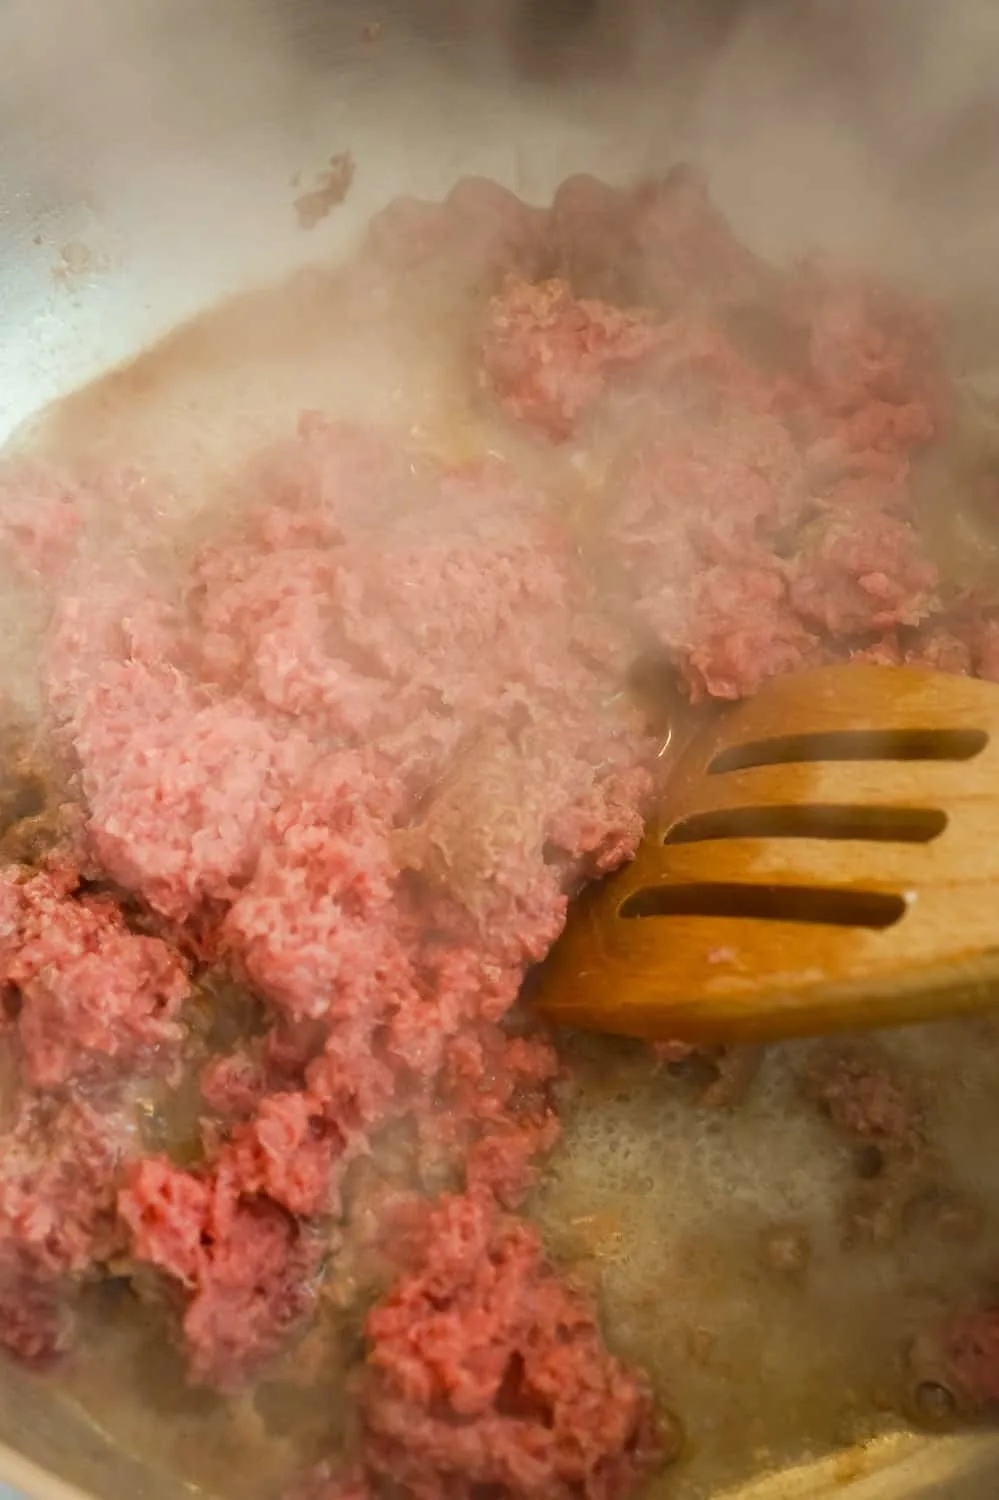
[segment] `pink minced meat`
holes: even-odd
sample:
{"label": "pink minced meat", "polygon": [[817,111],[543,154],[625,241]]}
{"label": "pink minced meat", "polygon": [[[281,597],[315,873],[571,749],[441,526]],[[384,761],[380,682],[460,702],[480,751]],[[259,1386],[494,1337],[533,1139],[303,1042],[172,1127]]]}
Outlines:
{"label": "pink minced meat", "polygon": [[584,174],[567,179],[558,189],[552,204],[549,238],[557,270],[582,296],[606,298],[620,305],[639,301],[666,313],[695,302],[758,305],[776,275],[740,241],[712,199],[703,173],[681,164],[660,180],[650,180],[634,190],[620,190]]}
{"label": "pink minced meat", "polygon": [[831,511],[808,531],[791,569],[790,602],[802,621],[830,636],[842,637],[898,625],[918,626],[932,613],[939,572],[926,555],[922,538],[910,523],[883,512]]}
{"label": "pink minced meat", "polygon": [[[469,1179],[510,1205],[519,1202],[558,1126],[545,1095],[555,1062],[543,1040],[508,1036],[501,1027],[529,963],[542,957],[560,929],[574,884],[625,859],[640,838],[651,750],[638,711],[618,694],[627,636],[598,618],[576,572],[576,550],[541,495],[496,459],[450,468],[370,433],[307,416],[297,437],[250,474],[251,502],[236,534],[219,537],[196,558],[183,611],[154,576],[113,572],[85,555],[55,614],[47,665],[50,702],[79,765],[88,805],[90,846],[115,879],[192,941],[229,961],[270,1005],[273,1031],[255,1062],[244,1052],[205,1071],[205,1100],[221,1106],[202,1169],[141,1163],[120,1198],[135,1260],[152,1262],[180,1304],[192,1376],[229,1387],[249,1373],[309,1301],[290,1295],[302,1275],[297,1226],[339,1214],[342,1177],[386,1120],[413,1110],[421,1120],[422,1150],[444,1164],[465,1160]],[[258,1301],[238,1315],[252,1269],[219,1227],[220,1201],[251,1249],[266,1238],[267,1272]],[[213,1221],[195,1274],[179,1250],[174,1213],[187,1225]]]}
{"label": "pink minced meat", "polygon": [[[553,232],[562,281],[511,280],[494,297],[482,343],[481,378],[510,417],[559,441],[617,429],[625,435],[607,470],[602,561],[639,628],[674,660],[693,697],[743,697],[778,673],[871,649],[871,639],[898,625],[913,632],[944,609],[913,513],[909,474],[914,455],[945,431],[948,401],[929,314],[875,279],[810,260],[786,278],[766,269],[737,242],[696,174],[680,170],[663,183],[617,194],[581,178],[568,183],[553,208]],[[620,303],[589,300],[596,277],[586,246],[616,255],[619,275],[599,285],[649,309],[619,333]],[[766,336],[755,354],[732,317],[753,309]]]}
{"label": "pink minced meat", "polygon": [[181,1170],[162,1158],[147,1157],[134,1165],[118,1199],[121,1217],[130,1232],[132,1254],[165,1273],[188,1293],[182,1323],[192,1379],[226,1390],[238,1388],[276,1348],[307,1311],[314,1298],[314,1281],[321,1259],[320,1245],[271,1199],[257,1192],[261,1178],[240,1176],[238,1156],[221,1162],[213,1171],[198,1174]]}
{"label": "pink minced meat", "polygon": [[[577,885],[630,857],[641,835],[656,746],[623,683],[633,658],[653,647],[674,664],[691,697],[739,697],[792,666],[862,654],[945,662],[999,676],[999,623],[984,605],[946,599],[923,558],[908,477],[914,455],[945,431],[946,401],[927,317],[874,281],[813,262],[785,276],[742,247],[696,173],[683,169],[627,192],[576,178],[545,212],[488,182],[461,182],[442,205],[400,201],[375,220],[352,276],[359,306],[390,323],[420,306],[463,309],[482,335],[477,375],[511,420],[586,473],[588,532],[509,460],[446,463],[401,437],[305,414],[294,437],[248,467],[239,519],[221,527],[188,567],[158,537],[156,489],[129,475],[67,483],[13,470],[0,488],[0,535],[51,611],[43,684],[50,721],[79,778],[88,857],[162,938],[133,936],[111,899],[0,881],[0,957],[9,980],[2,1038],[22,1064],[22,1100],[0,1180],[0,1229],[9,1343],[30,1358],[61,1348],[69,1293],[110,1261],[153,1270],[177,1315],[191,1377],[230,1391],[252,1377],[313,1307],[324,1254],[378,1242],[378,1226],[352,1224],[353,1168],[377,1170],[379,1133],[402,1120],[428,1180],[464,1187],[430,1214],[421,1257],[371,1313],[362,1452],[328,1495],[358,1497],[373,1485],[415,1500],[615,1498],[643,1473],[654,1451],[646,1389],[602,1349],[591,1312],[546,1266],[535,1234],[512,1218],[557,1132],[554,1049],[513,1010],[525,971],[555,940]],[[229,969],[266,1007],[266,1028],[202,1069],[204,1159],[190,1168],[141,1151],[124,1105],[131,1075],[175,1064],[185,972],[167,944]],[[76,1079],[99,1080],[110,1107],[74,1134],[57,1125]],[[893,1128],[892,1101],[876,1081],[863,1103],[868,1132]],[[366,1221],[399,1192],[388,1180],[366,1194]],[[99,507],[118,529],[91,540],[85,519]],[[24,904],[53,918],[28,933]],[[17,1161],[49,1164],[34,1182]]]}
{"label": "pink minced meat", "polygon": [[[367,1375],[361,1400],[366,1474],[374,1489],[381,1479],[422,1500],[460,1500],[487,1491],[506,1500],[612,1500],[627,1493],[660,1456],[649,1390],[603,1348],[590,1305],[551,1271],[536,1233],[523,1223],[498,1216],[488,1197],[459,1196],[444,1200],[427,1221],[425,1258],[398,1282],[367,1319]],[[341,1492],[332,1486],[317,1493],[331,1497]]]}
{"label": "pink minced meat", "polygon": [[83,1101],[37,1101],[21,1101],[11,1127],[0,1135],[0,1344],[32,1365],[50,1361],[69,1344],[72,1328],[72,1295],[121,1245],[121,1234],[115,1211],[115,1182],[123,1163],[134,1149],[122,1115],[105,1115]]}
{"label": "pink minced meat", "polygon": [[804,1093],[845,1137],[855,1142],[871,1142],[887,1149],[904,1148],[920,1138],[923,1126],[922,1106],[915,1090],[898,1077],[890,1061],[876,1044],[872,1042],[863,1044],[821,1043],[811,1054],[802,1082]]}
{"label": "pink minced meat", "polygon": [[14,1009],[27,1082],[43,1089],[102,1076],[165,1070],[176,1057],[185,1033],[179,1019],[180,1008],[191,990],[188,975],[175,953],[161,939],[129,933],[117,904],[107,898],[76,895],[44,872],[24,880],[16,869],[0,869],[0,981],[8,990],[8,1009]]}
{"label": "pink minced meat", "polygon": [[869,441],[846,443],[848,449],[870,452],[872,469],[880,469],[892,453],[925,443],[939,430],[947,411],[947,389],[935,349],[935,322],[931,311],[870,275],[851,274],[814,256],[789,280],[787,300],[791,321],[807,338],[807,368],[822,410],[841,419],[843,435],[863,434]]}
{"label": "pink minced meat", "polygon": [[[684,679],[694,703],[705,697],[735,699],[756,691],[767,679],[819,662],[818,641],[804,626],[789,597],[786,581],[775,567],[721,566],[710,569],[699,582],[684,625],[671,639],[681,650]],[[656,615],[649,616],[658,625]]]}
{"label": "pink minced meat", "polygon": [[608,371],[634,363],[654,349],[662,336],[650,317],[594,300],[576,300],[565,282],[553,280],[538,284],[515,280],[494,299],[482,348],[482,377],[514,417],[534,425],[555,439],[568,437],[579,413],[592,405],[604,389]]}
{"label": "pink minced meat", "polygon": [[80,488],[71,478],[27,462],[11,464],[0,477],[0,526],[5,546],[5,560],[27,581],[55,578],[71,559],[78,543],[83,522]]}
{"label": "pink minced meat", "polygon": [[993,1308],[962,1314],[953,1321],[945,1335],[944,1350],[949,1372],[962,1393],[976,1405],[991,1407],[999,1406],[999,1309]]}

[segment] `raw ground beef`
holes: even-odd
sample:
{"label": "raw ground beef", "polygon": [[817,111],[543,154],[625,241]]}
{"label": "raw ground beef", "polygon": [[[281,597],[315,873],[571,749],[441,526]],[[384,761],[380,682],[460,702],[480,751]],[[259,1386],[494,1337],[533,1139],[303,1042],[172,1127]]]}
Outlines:
{"label": "raw ground beef", "polygon": [[950,1375],[962,1393],[978,1406],[995,1407],[999,1404],[999,1310],[992,1308],[963,1314],[955,1319],[946,1331],[944,1342],[944,1353]]}
{"label": "raw ground beef", "polygon": [[902,1077],[875,1040],[858,1043],[823,1043],[813,1048],[802,1078],[802,1091],[852,1149],[855,1184],[846,1197],[843,1214],[846,1244],[888,1244],[919,1216],[931,1214],[934,1204],[958,1206],[958,1198],[949,1182],[947,1167],[931,1144],[926,1111],[917,1080]]}
{"label": "raw ground beef", "polygon": [[132,1255],[166,1273],[186,1293],[183,1327],[192,1378],[226,1391],[238,1389],[300,1320],[313,1301],[315,1276],[322,1254],[321,1244],[265,1191],[270,1183],[251,1174],[241,1175],[238,1148],[230,1149],[209,1173],[197,1174],[183,1171],[162,1158],[146,1157],[132,1165],[118,1199],[120,1217],[130,1234]]}
{"label": "raw ground beef", "polygon": [[[302,1494],[357,1500],[375,1489],[414,1500],[619,1498],[661,1454],[645,1384],[603,1350],[592,1312],[546,1263],[534,1232],[514,1216],[559,1128],[549,1091],[559,1063],[550,1042],[514,1007],[523,976],[558,936],[572,892],[634,852],[652,789],[657,743],[626,679],[636,659],[667,662],[692,698],[737,698],[796,665],[839,659],[923,660],[994,675],[999,619],[929,565],[909,482],[912,463],[947,431],[947,394],[926,313],[873,278],[814,262],[779,273],[739,243],[696,173],[683,169],[629,192],[577,177],[542,211],[488,182],[462,182],[443,204],[396,202],[374,221],[351,277],[370,317],[447,288],[467,314],[466,374],[480,401],[558,481],[550,495],[496,454],[450,463],[403,436],[305,414],[289,441],[247,464],[240,509],[183,565],[159,533],[156,487],[131,474],[62,477],[16,464],[0,478],[0,527],[10,558],[52,612],[42,667],[48,725],[75,778],[83,826],[43,871],[7,870],[0,879],[0,962],[6,987],[2,1042],[19,1077],[0,1173],[0,1298],[7,1345],[34,1360],[65,1347],[73,1289],[109,1269],[154,1281],[175,1314],[192,1379],[234,1391],[306,1320],[322,1285],[336,1303],[338,1265],[377,1267],[382,1297],[368,1318],[361,1447],[352,1471],[311,1475]],[[851,1143],[893,1164],[922,1161],[921,1116],[877,1066],[839,1058],[809,1085]],[[198,1148],[182,1162],[143,1146],[132,1091],[148,1072],[162,1088],[196,1065],[204,1104]],[[190,969],[225,970],[249,995],[246,1034],[207,1053],[185,1024]],[[418,1190],[448,1194],[427,1212],[415,1263],[397,1216]],[[409,1132],[408,1191],[380,1173],[381,1143]],[[98,538],[88,518],[111,513]]]}
{"label": "raw ground beef", "polygon": [[661,342],[662,334],[654,327],[650,316],[619,309],[607,303],[574,298],[566,282],[555,280],[537,284],[512,280],[506,292],[495,300],[481,353],[484,382],[500,397],[514,417],[530,423],[557,440],[570,435],[577,415],[592,405],[602,393],[610,373],[642,359]]}
{"label": "raw ground beef", "polygon": [[999,1316],[993,1284],[973,1301],[966,1301],[955,1310],[922,1328],[905,1349],[905,1368],[912,1384],[911,1406],[920,1423],[953,1427],[956,1421],[993,1420],[999,1407]]}
{"label": "raw ground beef", "polygon": [[[190,952],[226,963],[270,1005],[270,1033],[206,1065],[204,1162],[187,1168],[150,1156],[133,1163],[120,1186],[119,1211],[134,1261],[154,1266],[179,1306],[191,1377],[231,1390],[308,1310],[347,1168],[370,1152],[372,1135],[395,1115],[416,1114],[424,1157],[511,1206],[524,1197],[538,1152],[551,1145],[558,1125],[546,1098],[555,1056],[543,1037],[513,1035],[503,1027],[527,964],[541,958],[559,931],[573,886],[627,858],[640,836],[653,746],[637,709],[617,693],[627,639],[595,616],[570,543],[541,496],[495,459],[452,469],[383,437],[310,417],[292,442],[250,474],[251,501],[237,528],[202,549],[181,592],[134,564],[118,571],[83,547],[55,607],[46,662],[48,698],[58,732],[75,757],[87,805],[87,845],[98,865]],[[120,1049],[160,1025],[164,1050],[179,998],[152,960],[171,953],[161,939],[126,935],[135,970],[112,1041]],[[67,954],[38,1005],[66,1001],[72,1067],[110,1041],[84,1031]],[[32,1081],[53,1088],[68,1075],[52,1041]],[[116,906],[79,902],[111,924]],[[100,954],[123,966],[108,934]]]}
{"label": "raw ground beef", "polygon": [[924,1126],[923,1113],[911,1083],[902,1084],[875,1041],[862,1044],[825,1044],[815,1048],[802,1081],[804,1093],[846,1138],[857,1143],[872,1143],[880,1149],[891,1152],[906,1150],[921,1139]]}
{"label": "raw ground beef", "polygon": [[[365,1479],[372,1494],[382,1481],[403,1485],[413,1496],[469,1498],[486,1490],[499,1497],[528,1496],[554,1500],[621,1494],[662,1455],[648,1388],[603,1349],[592,1311],[583,1297],[562,1283],[545,1260],[537,1235],[525,1223],[500,1216],[487,1194],[445,1198],[427,1219],[417,1268],[405,1274],[368,1319],[369,1353],[361,1406]],[[324,1485],[320,1478],[314,1492],[327,1500],[342,1493],[338,1479]]]}
{"label": "raw ground beef", "polygon": [[[695,175],[681,170],[659,185],[624,195],[580,178],[564,186],[552,211],[560,278],[531,282],[513,274],[491,299],[482,344],[480,379],[507,413],[553,440],[607,453],[607,431],[613,435],[602,493],[601,557],[608,589],[641,632],[673,660],[694,697],[739,698],[779,673],[849,655],[870,656],[887,630],[902,629],[901,656],[962,669],[984,663],[983,618],[952,613],[960,589],[943,590],[919,532],[909,480],[914,456],[947,432],[949,402],[928,312],[873,278],[839,271],[816,258],[781,278],[738,246]],[[596,276],[593,254],[619,266],[615,275]],[[936,647],[942,631],[954,644],[941,654]]]}
{"label": "raw ground beef", "polygon": [[8,1350],[31,1364],[47,1363],[69,1345],[73,1326],[73,1295],[121,1246],[122,1238],[116,1212],[116,1177],[125,1158],[136,1148],[121,1112],[114,1110],[102,1111],[81,1101],[21,1100],[10,1125],[0,1136],[0,1340]]}
{"label": "raw ground beef", "polygon": [[71,883],[42,871],[25,879],[17,867],[0,868],[0,982],[5,988],[7,1010],[17,1029],[23,1074],[28,1083],[43,1090],[73,1084],[94,1076],[140,1075],[144,1071],[167,1071],[185,1034],[177,1015],[191,988],[184,965],[163,940],[129,933],[118,905],[108,897],[75,894]]}

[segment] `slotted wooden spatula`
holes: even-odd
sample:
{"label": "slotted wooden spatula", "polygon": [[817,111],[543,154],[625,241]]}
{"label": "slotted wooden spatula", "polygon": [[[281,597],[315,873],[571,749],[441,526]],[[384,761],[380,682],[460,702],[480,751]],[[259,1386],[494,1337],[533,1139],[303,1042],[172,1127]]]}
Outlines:
{"label": "slotted wooden spatula", "polygon": [[696,737],[681,758],[633,863],[577,899],[563,935],[539,973],[536,1003],[555,1022],[645,1038],[739,1043],[916,1022],[999,1006],[999,686],[924,670],[852,664],[779,678]]}

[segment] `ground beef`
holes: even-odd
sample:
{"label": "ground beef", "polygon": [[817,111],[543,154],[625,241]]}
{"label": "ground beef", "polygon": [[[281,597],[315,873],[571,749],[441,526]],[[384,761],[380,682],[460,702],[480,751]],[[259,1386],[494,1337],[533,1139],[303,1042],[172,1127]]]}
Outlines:
{"label": "ground beef", "polygon": [[83,523],[80,489],[70,476],[54,472],[43,466],[22,462],[11,464],[0,477],[0,529],[4,538],[6,562],[26,581],[55,578],[73,556]]}
{"label": "ground beef", "polygon": [[460,1150],[466,1161],[466,1179],[471,1188],[486,1189],[507,1208],[517,1208],[534,1182],[533,1159],[554,1145],[559,1131],[558,1119],[550,1105],[547,1086],[558,1074],[558,1060],[553,1048],[543,1037],[508,1036],[499,1026],[454,1038],[438,1083],[444,1110],[428,1117],[421,1126],[424,1149],[430,1155]]}
{"label": "ground beef", "polygon": [[534,425],[554,439],[568,437],[578,414],[591,406],[603,391],[608,371],[633,363],[651,352],[661,336],[651,318],[638,312],[623,311],[604,302],[575,299],[566,283],[553,280],[538,284],[513,280],[492,302],[482,349],[482,371],[485,382],[514,417]]}
{"label": "ground beef", "polygon": [[792,320],[807,340],[807,369],[822,411],[837,421],[836,431],[852,464],[882,477],[896,478],[904,472],[906,451],[923,445],[941,430],[949,412],[946,384],[935,350],[935,321],[931,312],[871,275],[848,273],[814,256],[791,278],[787,298]]}
{"label": "ground beef", "polygon": [[579,174],[566,179],[558,188],[552,202],[547,236],[557,278],[567,283],[580,296],[622,305],[634,301],[630,256],[630,221],[628,193],[589,175]]}
{"label": "ground beef", "polygon": [[[178,1012],[190,989],[185,966],[163,940],[130,932],[117,905],[110,898],[80,893],[78,872],[67,862],[54,861],[49,870],[35,873],[11,865],[0,870],[0,959],[8,1022],[0,1042],[14,1078],[3,1091],[10,1124],[0,1139],[0,1340],[30,1363],[48,1362],[71,1343],[74,1298],[80,1284],[101,1274],[125,1246],[116,1210],[116,1185],[126,1162],[139,1152],[132,1088],[144,1076],[175,1072],[185,1032]],[[91,1103],[79,1092],[82,1086],[94,1090]]]}
{"label": "ground beef", "polygon": [[631,231],[640,285],[651,290],[655,303],[668,308],[700,301],[713,308],[759,303],[765,300],[774,273],[738,239],[724,215],[711,198],[707,176],[697,169],[681,163],[662,179],[646,181],[633,193],[630,207],[633,220]]}
{"label": "ground beef", "polygon": [[295,1215],[307,1217],[330,1210],[332,1163],[342,1148],[342,1142],[312,1098],[303,1093],[273,1094],[260,1101],[253,1119],[236,1127],[222,1158],[245,1194],[266,1196]]}
{"label": "ground beef", "polygon": [[0,1138],[0,1343],[31,1364],[49,1361],[69,1344],[72,1327],[72,1294],[113,1255],[121,1239],[115,1212],[115,1183],[121,1164],[134,1149],[124,1116],[114,1113],[105,1114],[78,1100],[61,1103],[24,1100],[15,1106],[15,1118]]}
{"label": "ground beef", "polygon": [[163,1158],[146,1157],[133,1166],[118,1198],[119,1212],[129,1231],[132,1254],[161,1271],[188,1294],[182,1321],[192,1379],[226,1390],[237,1388],[275,1349],[306,1312],[314,1297],[314,1279],[321,1260],[321,1248],[274,1201],[256,1194],[259,1177],[240,1178],[238,1146],[212,1172],[196,1173],[179,1169]]}
{"label": "ground beef", "polygon": [[[628,437],[606,477],[601,567],[616,566],[624,608],[678,666],[692,697],[740,698],[783,671],[871,651],[870,637],[898,624],[912,630],[942,612],[937,579],[913,520],[909,476],[913,456],[945,430],[949,408],[928,312],[873,278],[810,260],[782,280],[739,245],[696,174],[680,170],[664,182],[621,194],[582,178],[566,184],[552,208],[552,235],[564,280],[511,282],[495,299],[482,346],[482,376],[509,414],[559,440],[586,441],[609,426]],[[620,298],[658,310],[621,330]],[[976,628],[949,629],[958,644],[939,660],[957,661]],[[594,268],[602,255],[615,256],[616,272],[601,281]],[[590,301],[594,287],[615,301]]]}
{"label": "ground beef", "polygon": [[923,1129],[922,1109],[911,1084],[903,1085],[898,1079],[892,1066],[875,1042],[860,1044],[829,1043],[814,1050],[803,1079],[805,1096],[815,1103],[836,1128],[852,1141],[876,1143],[888,1150],[903,1148],[921,1136]]}
{"label": "ground beef", "polygon": [[79,835],[82,818],[78,803],[66,795],[62,775],[49,750],[40,740],[37,729],[18,723],[16,714],[9,708],[6,733],[0,733],[0,864],[34,868],[50,867],[64,859],[72,861],[81,851]]}
{"label": "ground beef", "polygon": [[814,1047],[801,1081],[805,1097],[815,1104],[853,1151],[854,1177],[860,1181],[849,1191],[844,1204],[843,1217],[848,1244],[888,1243],[912,1225],[921,1205],[949,1189],[946,1167],[930,1143],[925,1107],[917,1081],[902,1077],[875,1041],[854,1044],[830,1043]]}
{"label": "ground beef", "polygon": [[987,1309],[982,1311],[964,1313],[954,1320],[944,1335],[944,1354],[950,1375],[963,1394],[977,1406],[999,1406],[999,1310]]}
{"label": "ground beef", "polygon": [[925,555],[922,539],[911,524],[883,512],[833,511],[809,528],[794,562],[789,595],[792,606],[801,619],[827,635],[842,637],[898,625],[918,626],[934,608],[933,594],[939,580],[938,571]]}
{"label": "ground beef", "polygon": [[[292,1296],[310,1226],[339,1211],[343,1177],[382,1125],[407,1110],[418,1113],[424,1149],[506,1203],[519,1202],[558,1126],[545,1095],[555,1065],[547,1044],[502,1030],[527,964],[542,957],[563,924],[569,894],[583,876],[613,868],[639,841],[653,747],[636,708],[616,693],[624,650],[594,620],[570,539],[551,517],[546,500],[495,459],[451,469],[382,436],[307,417],[298,436],[251,473],[252,499],[236,533],[214,539],[195,559],[183,610],[155,575],[132,568],[116,581],[106,561],[82,553],[56,610],[47,662],[49,698],[86,790],[90,846],[106,871],[197,949],[224,959],[269,1006],[270,1033],[252,1058],[243,1048],[207,1068],[202,1087],[219,1116],[205,1132],[206,1165],[191,1173],[143,1162],[120,1198],[134,1260],[150,1262],[180,1303],[192,1375],[231,1387],[242,1364],[248,1376],[309,1301]],[[156,1236],[177,1205],[185,1223],[212,1223],[196,1274]],[[250,1276],[218,1225],[226,1214],[267,1262],[257,1299],[231,1328]]]}
{"label": "ground beef", "polygon": [[710,1109],[727,1109],[740,1105],[746,1097],[763,1063],[765,1050],[762,1046],[748,1045],[734,1047],[701,1045],[671,1041],[653,1044],[653,1050],[659,1062],[667,1068],[671,1075],[694,1085],[700,1106]]}
{"label": "ground beef", "polygon": [[[999,676],[999,618],[927,567],[908,478],[915,455],[945,430],[948,409],[929,319],[874,279],[816,262],[779,274],[740,244],[696,173],[683,169],[627,192],[575,178],[544,211],[480,180],[460,183],[443,204],[395,203],[373,222],[350,283],[365,316],[392,321],[401,308],[459,307],[467,313],[466,375],[530,441],[586,522],[500,457],[446,463],[405,436],[304,414],[297,432],[240,476],[241,511],[181,562],[161,537],[156,487],[131,474],[54,476],[13,466],[0,477],[0,536],[51,617],[41,674],[48,722],[80,792],[79,857],[113,895],[87,894],[66,852],[40,873],[0,872],[1,1041],[21,1076],[0,1173],[0,1295],[7,1343],[33,1360],[64,1346],[72,1289],[110,1264],[158,1285],[175,1314],[192,1379],[238,1389],[309,1315],[327,1256],[332,1300],[397,1279],[369,1319],[361,1452],[345,1478],[314,1475],[309,1494],[334,1495],[608,1497],[623,1494],[655,1456],[648,1392],[601,1347],[591,1310],[547,1267],[535,1234],[512,1216],[559,1127],[549,1096],[558,1058],[514,1005],[527,967],[545,955],[582,880],[610,871],[636,849],[652,789],[657,743],[626,683],[634,659],[668,664],[691,697],[737,698],[790,667],[834,659],[925,660]],[[242,1039],[190,1047],[206,1107],[194,1166],[142,1150],[128,1102],[138,1074],[170,1071],[183,1051],[187,965],[196,960],[235,977],[247,1008]],[[922,1114],[880,1065],[839,1056],[814,1069],[808,1087],[847,1138],[869,1177],[925,1186]],[[401,1272],[403,1193],[379,1168],[381,1145],[406,1134],[421,1183],[452,1193],[426,1215],[416,1263]],[[82,1085],[100,1091],[98,1107],[67,1095]]]}
{"label": "ground beef", "polygon": [[267,1070],[262,1060],[244,1049],[227,1055],[212,1057],[201,1071],[199,1083],[202,1098],[210,1110],[225,1119],[245,1118],[255,1112],[268,1090]]}
{"label": "ground beef", "polygon": [[606,298],[618,304],[642,302],[666,314],[693,305],[755,306],[767,298],[775,274],[739,241],[710,196],[704,175],[681,165],[660,180],[650,180],[632,192],[619,190],[590,176],[573,176],[559,187],[552,204],[549,237],[557,270],[582,296]]}
{"label": "ground beef", "polygon": [[[689,614],[681,631],[669,643],[682,662],[682,673],[694,703],[706,698],[735,699],[754,692],[771,677],[817,664],[821,660],[817,639],[807,631],[791,604],[786,583],[779,572],[770,568],[729,566],[712,568],[697,585]],[[660,625],[658,612],[651,617]]]}
{"label": "ground beef", "polygon": [[30,1084],[45,1088],[77,1082],[99,1073],[161,1069],[178,1050],[185,1033],[177,1017],[191,987],[183,965],[164,941],[130,933],[115,902],[99,896],[77,895],[46,872],[23,878],[19,867],[0,869],[0,980],[16,1013],[25,1077]]}
{"label": "ground beef", "polygon": [[622,1494],[661,1457],[648,1390],[602,1348],[591,1308],[551,1272],[536,1234],[522,1223],[499,1217],[487,1197],[463,1196],[444,1200],[426,1224],[426,1259],[401,1279],[368,1318],[367,1377],[361,1401],[366,1466],[371,1480],[387,1479],[418,1497],[471,1497],[484,1487],[503,1497],[614,1497]]}

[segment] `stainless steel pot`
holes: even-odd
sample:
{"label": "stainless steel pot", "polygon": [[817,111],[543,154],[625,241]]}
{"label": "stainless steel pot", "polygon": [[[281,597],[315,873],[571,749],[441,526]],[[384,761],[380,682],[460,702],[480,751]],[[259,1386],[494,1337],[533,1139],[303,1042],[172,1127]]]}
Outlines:
{"label": "stainless steel pot", "polygon": [[[688,155],[707,166],[721,202],[750,240],[781,257],[808,243],[872,256],[946,294],[960,294],[990,323],[999,240],[997,96],[999,9],[982,0],[792,0],[475,0],[79,0],[6,0],[0,12],[0,437],[10,434],[38,408],[111,366],[218,299],[349,247],[370,215],[399,193],[440,198],[462,174],[490,176],[537,202],[575,170],[624,181]],[[0,1477],[38,1500],[92,1496],[173,1500],[181,1483],[123,1457],[93,1427],[54,1402],[46,1386],[3,1367],[0,1387]],[[854,1500],[982,1500],[999,1486],[999,1437],[919,1438],[902,1436],[751,1484],[743,1500],[816,1500],[848,1490]],[[355,158],[356,180],[346,201],[309,235],[297,227],[291,183],[346,149]]]}

